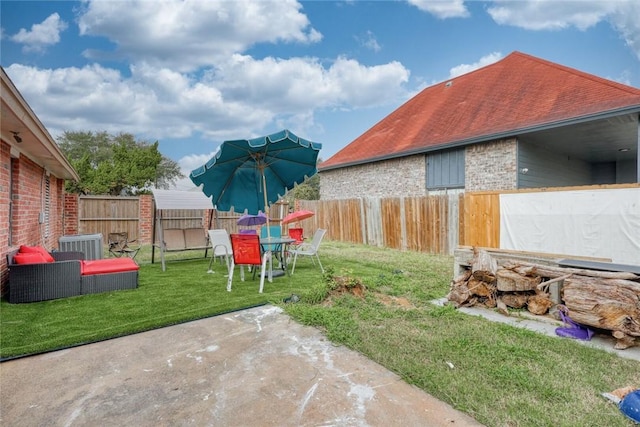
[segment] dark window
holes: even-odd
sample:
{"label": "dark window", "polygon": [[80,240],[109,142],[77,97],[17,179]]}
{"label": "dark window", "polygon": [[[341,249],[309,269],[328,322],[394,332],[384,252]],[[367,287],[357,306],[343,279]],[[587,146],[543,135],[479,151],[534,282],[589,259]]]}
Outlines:
{"label": "dark window", "polygon": [[428,189],[464,188],[464,169],[465,161],[463,148],[460,149],[431,153],[426,156],[427,181],[426,185]]}

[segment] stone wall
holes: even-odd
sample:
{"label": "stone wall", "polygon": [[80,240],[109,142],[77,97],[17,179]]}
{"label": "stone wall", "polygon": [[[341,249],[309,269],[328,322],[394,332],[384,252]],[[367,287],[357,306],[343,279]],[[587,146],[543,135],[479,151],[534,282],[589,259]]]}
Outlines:
{"label": "stone wall", "polygon": [[426,187],[426,173],[425,156],[421,154],[402,158],[394,159],[340,169],[325,171],[320,173],[320,194],[322,200],[332,200],[365,197],[423,196],[427,194]]}
{"label": "stone wall", "polygon": [[[430,194],[426,189],[426,175],[425,154],[411,156],[321,172],[320,177],[320,192],[322,200],[331,200],[367,197],[420,196]],[[517,189],[517,139],[507,139],[465,147],[465,191],[488,191]]]}
{"label": "stone wall", "polygon": [[481,191],[508,190],[517,188],[517,139],[509,139],[473,145],[466,148],[465,155],[465,191]]}

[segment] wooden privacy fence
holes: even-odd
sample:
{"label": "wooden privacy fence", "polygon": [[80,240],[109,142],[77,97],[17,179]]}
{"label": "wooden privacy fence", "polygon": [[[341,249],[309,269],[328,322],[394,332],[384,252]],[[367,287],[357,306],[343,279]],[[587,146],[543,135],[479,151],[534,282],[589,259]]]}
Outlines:
{"label": "wooden privacy fence", "polygon": [[[304,220],[299,223],[305,230],[306,237],[310,237],[317,228],[326,228],[328,239],[392,248],[440,254],[452,254],[458,244],[468,244],[462,241],[464,226],[463,207],[468,196],[460,193],[413,197],[367,198],[340,200],[296,200],[297,209],[308,209],[317,213],[312,218]],[[80,196],[78,202],[78,234],[102,233],[105,238],[109,233],[125,231],[132,238],[137,238],[142,243],[151,243],[152,233],[143,233],[144,224],[153,224],[153,211],[143,212],[140,197]],[[164,228],[207,228],[209,210],[163,210],[162,220]],[[214,212],[212,227],[225,229],[232,233],[238,232],[237,220],[240,214],[233,212]],[[273,223],[285,216],[290,211],[288,204],[276,204],[270,209]],[[499,218],[497,224],[487,221],[482,226],[499,225]],[[482,242],[482,246],[490,247],[488,242]],[[491,203],[493,198],[481,201]],[[487,207],[488,211],[493,212],[495,208]]]}
{"label": "wooden privacy fence", "polygon": [[[453,191],[414,197],[364,198],[339,200],[295,201],[295,209],[307,209],[315,212],[315,216],[293,224],[287,227],[304,227],[306,237],[311,237],[317,228],[327,229],[327,239],[437,254],[452,255],[457,246],[478,246],[488,248],[500,248],[500,194],[603,189],[637,188],[639,184],[476,192]],[[139,236],[140,243],[151,243],[151,227],[153,215],[151,196],[125,197],[81,196],[78,205],[78,234],[102,233],[105,237],[109,232],[127,231],[130,236]],[[164,217],[173,228],[191,228],[201,225],[206,228],[209,209],[196,212],[175,210]],[[231,233],[238,232],[237,219],[241,214],[230,212],[214,212],[213,227],[226,229]],[[270,211],[273,225],[294,208],[284,203],[274,205]],[[74,214],[65,212],[72,219]],[[150,230],[145,233],[145,226]]]}
{"label": "wooden privacy fence", "polygon": [[78,200],[78,234],[89,234],[100,233],[105,237],[112,232],[127,232],[131,238],[135,238],[139,236],[140,223],[140,201],[138,197],[93,196],[80,196]]}
{"label": "wooden privacy fence", "polygon": [[[120,232],[127,232],[129,237],[143,244],[151,244],[153,236],[154,206],[152,195],[143,195],[138,197],[110,196],[87,196],[67,195],[67,202],[77,200],[77,203],[65,203],[65,222],[71,222],[65,225],[66,234],[72,235],[79,234],[102,234],[105,242],[109,233]],[[237,221],[241,214],[234,212],[223,212],[206,209],[188,209],[165,209],[161,211],[162,224],[164,229],[189,229],[202,227],[203,233],[209,225],[209,217],[213,214],[211,228],[223,228],[232,233],[237,233],[242,227],[237,226]],[[272,206],[270,214],[273,224],[277,224],[279,220],[289,212],[288,202],[281,202]]]}
{"label": "wooden privacy fence", "polygon": [[412,250],[437,254],[452,254],[456,247],[462,243],[460,238],[464,223],[465,195],[459,192],[417,197],[365,198],[343,200],[317,201],[298,201],[299,208],[315,211],[315,216],[300,222],[308,235],[318,228],[326,228],[328,239],[406,250]]}

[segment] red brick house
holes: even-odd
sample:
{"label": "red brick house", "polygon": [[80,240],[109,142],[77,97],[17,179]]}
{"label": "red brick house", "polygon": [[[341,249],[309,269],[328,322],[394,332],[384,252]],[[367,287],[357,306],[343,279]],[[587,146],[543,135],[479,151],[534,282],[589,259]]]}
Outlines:
{"label": "red brick house", "polygon": [[59,238],[63,233],[64,189],[65,180],[79,180],[79,176],[60,150],[58,146],[9,78],[4,69],[0,67],[1,86],[0,199],[0,284],[3,290],[7,281],[7,253],[23,244],[32,245],[41,245],[50,250],[57,247]]}
{"label": "red brick house", "polygon": [[640,135],[640,89],[624,85],[519,52],[514,52],[496,63],[426,88],[320,165],[321,199],[344,199],[364,197],[419,196],[442,190],[473,191],[638,183]]}

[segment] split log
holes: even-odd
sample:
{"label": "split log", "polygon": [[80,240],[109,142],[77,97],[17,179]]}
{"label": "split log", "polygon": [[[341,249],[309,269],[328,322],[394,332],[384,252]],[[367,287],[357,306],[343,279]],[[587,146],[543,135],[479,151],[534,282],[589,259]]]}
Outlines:
{"label": "split log", "polygon": [[512,308],[519,309],[525,306],[529,297],[529,295],[525,293],[505,293],[500,296],[500,298],[507,306]]}
{"label": "split log", "polygon": [[497,305],[497,299],[492,295],[493,296],[486,297],[482,299],[482,303],[485,307],[490,308],[495,308]]}
{"label": "split log", "polygon": [[616,272],[595,270],[549,266],[536,264],[523,261],[519,261],[518,263],[510,263],[507,267],[524,275],[538,275],[544,277],[555,278],[563,275],[570,274],[608,279],[620,279],[633,281],[636,280],[640,280],[640,276],[629,272]]}
{"label": "split log", "polygon": [[471,277],[471,270],[466,269],[462,274],[453,279],[452,285],[453,285],[465,282]]}
{"label": "split log", "polygon": [[506,305],[501,298],[497,298],[496,300],[497,308],[498,312],[506,316],[509,316],[509,313]]}
{"label": "split log", "polygon": [[569,309],[571,318],[579,323],[599,328],[622,332],[632,336],[640,336],[640,283],[618,279],[602,279],[591,277],[573,275],[571,278],[565,279],[563,289],[563,299],[565,306]]}
{"label": "split log", "polygon": [[497,269],[497,263],[486,250],[474,248],[474,256],[471,269],[473,277],[477,279],[489,283],[494,283]]}
{"label": "split log", "polygon": [[537,315],[541,315],[546,314],[551,306],[553,306],[553,303],[550,299],[548,294],[541,293],[534,295],[530,296],[527,301],[527,308],[530,313]]}
{"label": "split log", "polygon": [[451,288],[447,296],[447,300],[453,302],[456,307],[462,306],[464,304],[468,301],[471,295],[467,286],[464,282],[456,285]]}
{"label": "split log", "polygon": [[613,348],[621,350],[637,345],[635,338],[624,333],[620,331],[614,331],[612,335],[616,338],[616,343]]}
{"label": "split log", "polygon": [[504,292],[521,291],[528,291],[535,290],[542,279],[539,276],[535,277],[530,277],[524,276],[512,270],[501,268],[496,272],[496,279],[497,289]]}
{"label": "split log", "polygon": [[482,297],[490,297],[496,293],[496,289],[494,285],[481,280],[476,279],[475,277],[471,277],[467,283],[467,287],[472,295],[476,295]]}

